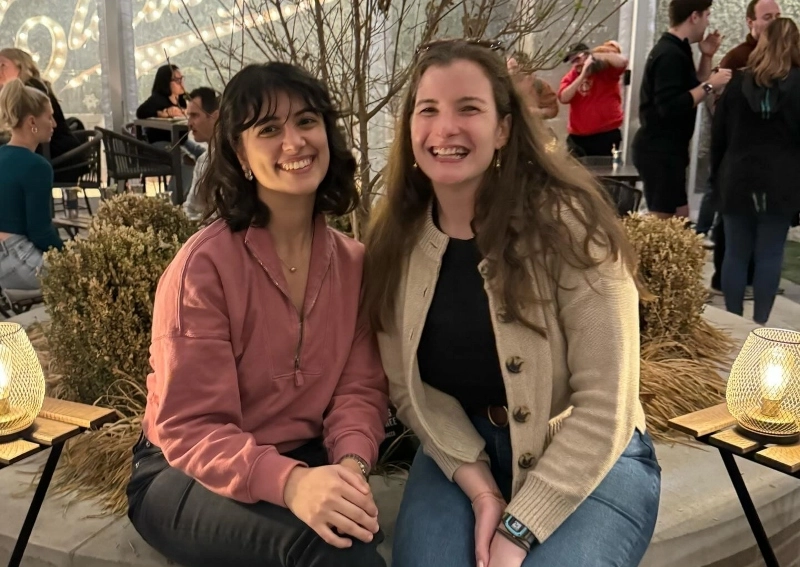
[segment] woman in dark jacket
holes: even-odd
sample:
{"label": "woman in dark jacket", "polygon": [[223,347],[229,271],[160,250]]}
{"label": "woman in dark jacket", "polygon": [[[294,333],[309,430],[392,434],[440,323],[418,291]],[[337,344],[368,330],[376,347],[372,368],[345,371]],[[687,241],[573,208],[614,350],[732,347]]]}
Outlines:
{"label": "woman in dark jacket", "polygon": [[712,135],[712,171],[725,227],[726,250],[722,272],[722,286],[728,311],[742,316],[749,257],[754,256],[755,270],[753,282],[755,304],[753,318],[757,324],[767,324],[779,284],[786,238],[792,219],[800,208],[800,192],[797,187],[800,170],[800,31],[790,18],[778,18],[765,30],[744,71],[735,74],[718,103],[715,112]]}
{"label": "woman in dark jacket", "polygon": [[[80,143],[70,129],[58,100],[53,92],[51,85],[42,78],[39,70],[30,54],[17,48],[5,48],[0,51],[0,86],[18,78],[26,85],[37,89],[46,94],[50,101],[56,126],[49,144],[49,159],[52,160],[78,147]],[[86,172],[85,166],[74,167],[70,168],[65,164],[61,164],[53,179],[56,184],[77,182],[78,178]],[[76,158],[75,164],[85,163],[85,158]],[[38,146],[36,153],[42,154],[42,147]]]}
{"label": "woman in dark jacket", "polygon": [[[152,118],[181,118],[185,116],[186,102],[184,97],[185,91],[182,74],[176,65],[162,65],[156,72],[151,92],[151,96],[140,105],[137,110],[137,118],[141,119]],[[158,142],[171,142],[171,135],[169,131],[157,129],[146,129],[145,135],[151,144]]]}

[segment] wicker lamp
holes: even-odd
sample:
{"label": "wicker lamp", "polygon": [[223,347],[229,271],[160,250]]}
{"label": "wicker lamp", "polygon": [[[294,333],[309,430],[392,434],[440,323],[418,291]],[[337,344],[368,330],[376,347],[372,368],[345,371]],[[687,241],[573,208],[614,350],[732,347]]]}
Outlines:
{"label": "wicker lamp", "polygon": [[31,425],[42,408],[45,392],[45,379],[36,354],[23,328],[17,323],[1,322],[0,327],[0,438],[10,436],[23,431]]}
{"label": "wicker lamp", "polygon": [[800,440],[800,332],[780,329],[761,328],[751,332],[732,366],[727,386],[726,398],[728,410],[736,420],[743,434],[765,443],[791,444]]}

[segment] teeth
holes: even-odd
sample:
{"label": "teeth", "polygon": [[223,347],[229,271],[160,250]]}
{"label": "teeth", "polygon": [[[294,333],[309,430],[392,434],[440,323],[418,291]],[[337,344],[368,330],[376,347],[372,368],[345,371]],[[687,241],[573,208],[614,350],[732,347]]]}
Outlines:
{"label": "teeth", "polygon": [[469,152],[465,148],[457,147],[445,147],[441,148],[433,148],[432,150],[435,155],[448,156],[456,156],[465,155]]}
{"label": "teeth", "polygon": [[281,168],[287,171],[291,171],[295,170],[302,169],[309,166],[313,162],[312,158],[307,158],[302,160],[294,162],[289,162],[281,164],[280,165]]}

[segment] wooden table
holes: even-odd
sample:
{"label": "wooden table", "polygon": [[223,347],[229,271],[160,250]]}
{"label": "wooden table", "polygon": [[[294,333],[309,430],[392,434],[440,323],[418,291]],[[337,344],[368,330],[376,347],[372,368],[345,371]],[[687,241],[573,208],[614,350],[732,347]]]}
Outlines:
{"label": "wooden table", "polygon": [[625,164],[619,165],[615,168],[610,164],[606,165],[585,165],[586,169],[592,173],[595,177],[602,178],[606,178],[629,183],[634,184],[640,180],[640,176],[636,167],[631,164]]}
{"label": "wooden table", "polygon": [[89,429],[95,429],[106,423],[117,420],[117,416],[115,410],[50,398],[45,398],[42,410],[32,426],[11,440],[0,443],[0,469],[24,460],[41,451],[51,449],[9,562],[9,567],[19,567],[25,550],[60,457],[65,441]]}
{"label": "wooden table", "polygon": [[700,442],[718,449],[767,567],[780,567],[740,472],[735,462],[734,455],[794,477],[800,479],[800,443],[789,445],[765,445],[742,435],[735,426],[737,421],[727,410],[726,403],[669,420],[670,427],[691,436]]}
{"label": "wooden table", "polygon": [[175,200],[177,204],[182,204],[185,197],[183,194],[182,153],[179,147],[183,137],[187,136],[188,130],[188,121],[184,118],[149,118],[145,119],[137,119],[133,122],[136,132],[136,138],[147,141],[144,132],[144,128],[150,128],[168,131],[171,135],[171,147],[170,152],[173,158],[173,176],[175,180]]}

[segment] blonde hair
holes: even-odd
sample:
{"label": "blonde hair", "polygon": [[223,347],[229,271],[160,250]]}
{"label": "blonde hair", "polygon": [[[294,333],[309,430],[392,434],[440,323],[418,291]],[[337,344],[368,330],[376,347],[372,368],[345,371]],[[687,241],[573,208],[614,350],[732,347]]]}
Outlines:
{"label": "blonde hair", "polygon": [[49,97],[36,88],[25,86],[21,80],[15,79],[3,86],[0,92],[0,125],[5,129],[16,129],[27,116],[39,116],[46,111],[50,103]]}
{"label": "blonde hair", "polygon": [[19,70],[19,78],[25,85],[33,78],[44,86],[48,95],[52,94],[52,85],[47,81],[43,79],[37,65],[30,54],[18,48],[5,48],[0,51],[0,55],[10,60]]}
{"label": "blonde hair", "polygon": [[748,60],[748,68],[753,73],[756,84],[763,87],[771,87],[775,81],[786,78],[793,67],[800,67],[800,33],[793,19],[781,17],[770,23],[761,35],[757,45]]}

